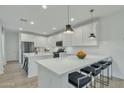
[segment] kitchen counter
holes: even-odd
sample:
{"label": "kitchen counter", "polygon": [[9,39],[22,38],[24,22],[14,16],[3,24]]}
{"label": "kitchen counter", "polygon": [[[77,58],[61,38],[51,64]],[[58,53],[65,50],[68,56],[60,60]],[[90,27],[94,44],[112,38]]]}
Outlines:
{"label": "kitchen counter", "polygon": [[33,57],[42,56],[53,55],[53,53],[45,52],[41,53],[37,53],[39,54],[33,53],[24,53],[23,55],[26,57]]}
{"label": "kitchen counter", "polygon": [[104,59],[109,58],[106,56],[91,55],[87,55],[89,56],[85,56],[87,57],[83,59],[80,59],[75,56],[70,56],[62,58],[57,58],[45,59],[41,61],[42,60],[37,60],[36,62],[38,65],[38,86],[41,87],[69,87],[68,80],[68,74],[74,71],[79,71],[80,68],[84,67],[97,62]]}

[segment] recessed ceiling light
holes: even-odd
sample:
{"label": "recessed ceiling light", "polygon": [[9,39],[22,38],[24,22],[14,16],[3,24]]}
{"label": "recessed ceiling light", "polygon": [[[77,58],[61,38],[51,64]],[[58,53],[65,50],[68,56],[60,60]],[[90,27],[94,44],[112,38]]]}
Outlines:
{"label": "recessed ceiling light", "polygon": [[32,22],[31,20],[30,24],[34,24],[33,20]]}
{"label": "recessed ceiling light", "polygon": [[42,5],[43,10],[44,9],[47,9],[47,5]]}
{"label": "recessed ceiling light", "polygon": [[19,30],[23,30],[23,28],[19,28]]}
{"label": "recessed ceiling light", "polygon": [[76,19],[73,18],[71,18],[70,21],[72,22]]}
{"label": "recessed ceiling light", "polygon": [[56,30],[56,27],[51,28],[54,30]]}

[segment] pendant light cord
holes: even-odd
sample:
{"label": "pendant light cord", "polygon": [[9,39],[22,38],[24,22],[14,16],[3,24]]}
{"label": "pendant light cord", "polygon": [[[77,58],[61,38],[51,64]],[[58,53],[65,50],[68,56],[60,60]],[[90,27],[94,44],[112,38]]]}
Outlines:
{"label": "pendant light cord", "polygon": [[92,34],[93,32],[93,24],[94,26],[93,21],[93,15],[94,9],[91,9],[90,12],[91,12],[91,16],[92,28]]}
{"label": "pendant light cord", "polygon": [[68,20],[68,25],[69,23],[69,16],[70,18],[69,12],[69,8],[70,8],[68,4],[67,8]]}

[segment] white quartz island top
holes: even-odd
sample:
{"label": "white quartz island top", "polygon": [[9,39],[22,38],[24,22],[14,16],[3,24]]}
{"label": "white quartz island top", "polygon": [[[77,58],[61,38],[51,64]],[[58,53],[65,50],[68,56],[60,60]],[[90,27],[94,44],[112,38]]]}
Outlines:
{"label": "white quartz island top", "polygon": [[54,58],[41,60],[37,60],[36,62],[37,64],[42,66],[51,71],[59,75],[60,75],[71,72],[71,71],[82,68],[83,67],[87,66],[93,63],[95,63],[106,58],[108,58],[107,56],[93,55],[87,55],[84,59],[80,59],[73,55],[74,56],[70,56],[62,58]]}

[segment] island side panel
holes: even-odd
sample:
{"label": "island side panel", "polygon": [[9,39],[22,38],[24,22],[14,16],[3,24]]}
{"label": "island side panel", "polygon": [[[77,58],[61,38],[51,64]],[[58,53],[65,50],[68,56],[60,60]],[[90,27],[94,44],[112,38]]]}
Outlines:
{"label": "island side panel", "polygon": [[38,65],[38,87],[41,88],[68,88],[71,87],[69,88],[73,87],[68,83],[68,74],[59,75],[42,66],[43,65]]}

